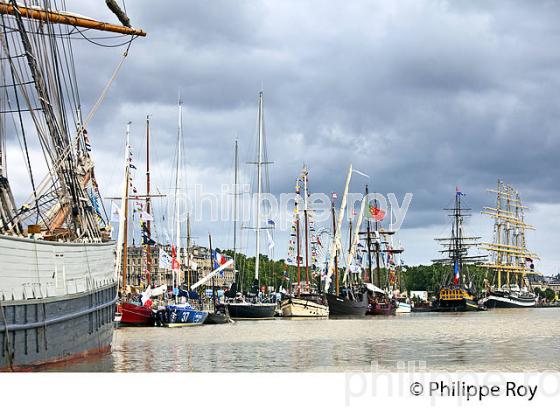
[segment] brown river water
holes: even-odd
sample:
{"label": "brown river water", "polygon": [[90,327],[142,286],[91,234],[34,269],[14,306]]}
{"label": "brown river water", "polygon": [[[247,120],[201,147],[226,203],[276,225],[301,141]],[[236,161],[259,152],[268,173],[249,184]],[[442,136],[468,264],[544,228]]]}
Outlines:
{"label": "brown river water", "polygon": [[361,319],[296,320],[280,319],[257,321],[240,321],[230,324],[180,328],[121,328],[114,331],[112,352],[104,356],[54,367],[49,371],[83,372],[160,372],[167,371],[190,372],[342,372],[349,370],[372,370],[387,371],[411,370],[411,366],[429,371],[510,371],[514,372],[551,370],[560,371],[560,308],[543,309],[501,309],[484,312],[450,313],[416,313],[385,317],[378,316]]}

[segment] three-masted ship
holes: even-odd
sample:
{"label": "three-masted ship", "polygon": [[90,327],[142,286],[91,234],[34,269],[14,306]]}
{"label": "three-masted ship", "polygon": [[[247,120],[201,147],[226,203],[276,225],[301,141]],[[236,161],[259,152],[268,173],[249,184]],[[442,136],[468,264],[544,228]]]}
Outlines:
{"label": "three-masted ship", "polygon": [[524,222],[524,211],[528,208],[523,205],[518,191],[514,188],[499,180],[496,188],[488,191],[495,193],[497,198],[495,207],[485,207],[482,213],[494,219],[494,241],[490,243],[483,243],[481,247],[492,253],[491,261],[485,265],[494,275],[487,284],[482,302],[489,308],[510,308],[533,307],[536,303],[536,295],[531,290],[530,284],[527,278],[527,274],[534,274],[534,260],[538,259],[537,255],[529,251],[526,244],[525,231],[534,228]]}
{"label": "three-masted ship", "polygon": [[436,299],[432,305],[434,311],[476,311],[481,309],[478,302],[477,293],[469,274],[469,265],[480,264],[484,261],[485,255],[468,255],[468,250],[479,245],[480,237],[472,236],[464,236],[463,219],[471,215],[464,212],[471,210],[462,206],[461,199],[464,194],[456,187],[454,206],[445,210],[451,212],[448,216],[452,219],[451,236],[443,238],[436,238],[443,248],[440,252],[446,257],[432,260],[432,262],[442,264],[448,267],[448,272],[436,295]]}
{"label": "three-masted ship", "polygon": [[[145,36],[144,32],[128,27],[108,24],[54,9],[55,3],[46,1],[44,6],[25,7],[13,0],[0,2],[2,25],[0,62],[2,76],[0,165],[0,370],[24,368],[109,351],[113,334],[113,315],[117,298],[117,279],[115,273],[115,244],[110,239],[110,231],[94,172],[90,141],[86,129],[93,112],[84,119],[82,115],[71,41],[73,36],[82,33],[83,28],[111,31],[130,36]],[[6,168],[5,142],[7,137],[20,140],[32,192],[27,200],[17,206]],[[29,153],[34,143],[44,155],[48,175],[41,181],[37,180],[38,166]]]}

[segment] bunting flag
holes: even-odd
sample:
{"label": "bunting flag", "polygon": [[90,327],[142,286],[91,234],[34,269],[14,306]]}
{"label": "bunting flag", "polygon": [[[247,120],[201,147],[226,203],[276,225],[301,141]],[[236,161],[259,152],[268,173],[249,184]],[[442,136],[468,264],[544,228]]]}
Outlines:
{"label": "bunting flag", "polygon": [[111,207],[111,221],[114,222],[119,222],[120,220],[120,209],[116,203],[114,202],[112,202]]}
{"label": "bunting flag", "polygon": [[172,263],[171,261],[172,270],[179,270],[180,268],[180,264],[177,257],[177,254],[175,245],[172,245]]}
{"label": "bunting flag", "polygon": [[172,269],[172,259],[170,255],[162,249],[160,249],[159,254],[159,267],[163,269],[168,269],[168,270]]}
{"label": "bunting flag", "polygon": [[460,188],[458,187],[460,186],[456,186],[456,196],[465,196],[465,194],[461,192]]}
{"label": "bunting flag", "polygon": [[154,240],[150,238],[147,234],[143,233],[142,236],[142,245],[154,246],[156,243]]}
{"label": "bunting flag", "polygon": [[140,210],[140,219],[144,221],[153,221],[154,219],[152,215],[147,212]]}
{"label": "bunting flag", "polygon": [[267,229],[266,234],[267,232],[268,246],[269,251],[272,251],[273,247],[274,249],[275,244],[271,235],[269,231]]}

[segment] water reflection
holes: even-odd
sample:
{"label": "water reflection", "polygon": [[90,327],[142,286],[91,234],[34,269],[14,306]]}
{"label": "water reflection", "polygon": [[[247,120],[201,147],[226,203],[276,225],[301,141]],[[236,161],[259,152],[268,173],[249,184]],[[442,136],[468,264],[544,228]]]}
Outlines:
{"label": "water reflection", "polygon": [[428,370],[451,371],[517,371],[560,370],[560,309],[537,309],[513,310],[467,313],[423,313],[386,317],[373,317],[362,320],[296,320],[242,321],[231,324],[190,328],[125,328],[115,331],[112,353],[98,359],[58,366],[51,371],[88,371],[149,372],[170,371],[193,372],[265,372],[370,370],[374,360],[380,370],[397,371],[402,369],[402,363],[425,361]]}

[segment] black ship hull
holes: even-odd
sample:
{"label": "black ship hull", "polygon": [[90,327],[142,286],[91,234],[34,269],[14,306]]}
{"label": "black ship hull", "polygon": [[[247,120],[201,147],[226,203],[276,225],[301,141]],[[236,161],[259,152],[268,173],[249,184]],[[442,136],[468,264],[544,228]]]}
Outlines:
{"label": "black ship hull", "polygon": [[488,308],[528,308],[535,307],[536,303],[536,297],[533,295],[518,295],[499,292],[491,293],[483,299],[484,305]]}
{"label": "black ship hull", "polygon": [[224,305],[218,305],[215,311],[209,312],[205,324],[224,324],[233,322],[230,317],[228,307]]}
{"label": "black ship hull", "polygon": [[452,301],[435,301],[431,311],[436,312],[459,312],[476,311],[485,310],[480,306],[475,301],[463,299],[464,300]]}
{"label": "black ship hull", "polygon": [[113,318],[115,310],[117,289],[115,284],[91,291],[67,296],[42,299],[31,299],[23,301],[0,301],[0,367],[0,371],[19,370],[28,370],[38,366],[81,358],[110,351],[113,334]]}
{"label": "black ship hull", "polygon": [[367,297],[362,297],[362,300],[354,300],[343,298],[333,294],[327,294],[327,300],[329,308],[329,315],[350,316],[365,316],[368,308],[368,302]]}
{"label": "black ship hull", "polygon": [[231,303],[227,305],[230,317],[236,319],[269,319],[274,318],[277,305],[276,303]]}

